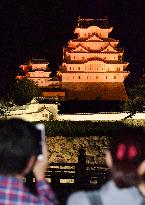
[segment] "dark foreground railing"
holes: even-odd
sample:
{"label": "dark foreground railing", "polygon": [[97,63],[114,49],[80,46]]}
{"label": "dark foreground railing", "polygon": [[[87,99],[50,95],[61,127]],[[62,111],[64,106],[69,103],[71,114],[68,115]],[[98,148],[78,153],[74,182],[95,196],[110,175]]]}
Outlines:
{"label": "dark foreground railing", "polygon": [[50,164],[46,173],[46,178],[50,180],[51,180],[51,184],[53,188],[57,194],[60,201],[62,205],[65,204],[68,197],[71,193],[80,190],[89,190],[96,189],[100,188],[102,184],[103,184],[108,180],[110,176],[110,172],[108,168],[103,164],[90,164],[70,163],[53,163],[51,164]]}
{"label": "dark foreground railing", "polygon": [[88,185],[95,184],[99,185],[105,182],[108,178],[110,174],[109,169],[103,164],[89,164],[71,163],[51,163],[48,168],[46,173],[46,177],[50,183],[59,185],[60,184],[81,184]]}
{"label": "dark foreground railing", "polygon": [[[71,193],[73,192],[81,189],[86,190],[97,189],[104,183],[108,180],[110,176],[110,172],[106,165],[102,164],[87,164],[86,161],[86,155],[81,155],[81,157],[78,157],[78,163],[51,163],[48,167],[47,171],[46,172],[46,178],[51,184],[60,201],[62,205],[66,204],[66,200]],[[36,194],[36,190],[35,183],[32,183],[35,181],[33,175],[29,175],[26,179],[26,184],[34,194]]]}

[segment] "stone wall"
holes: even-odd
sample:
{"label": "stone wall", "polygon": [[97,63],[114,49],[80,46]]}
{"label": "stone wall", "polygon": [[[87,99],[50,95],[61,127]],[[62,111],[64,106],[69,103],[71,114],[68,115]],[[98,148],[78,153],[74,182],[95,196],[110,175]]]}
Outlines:
{"label": "stone wall", "polygon": [[62,83],[62,87],[67,90],[66,93],[66,99],[69,100],[94,100],[98,99],[107,100],[127,100],[128,97],[127,96],[125,88],[123,83],[85,83],[79,82],[81,83],[73,82],[69,83]]}
{"label": "stone wall", "polygon": [[78,153],[80,148],[82,148],[86,151],[87,159],[87,163],[104,163],[104,153],[108,146],[109,142],[109,138],[105,136],[99,137],[98,136],[82,137],[71,138],[67,137],[67,138],[59,136],[55,136],[57,137],[47,137],[46,141],[48,145],[49,157],[49,163],[53,162],[56,163],[77,163],[78,159]]}

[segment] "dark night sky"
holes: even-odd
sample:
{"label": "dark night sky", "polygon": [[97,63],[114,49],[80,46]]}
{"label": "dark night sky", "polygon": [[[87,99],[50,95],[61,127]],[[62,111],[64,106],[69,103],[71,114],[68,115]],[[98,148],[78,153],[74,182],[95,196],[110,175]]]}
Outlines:
{"label": "dark night sky", "polygon": [[125,49],[125,60],[130,62],[128,69],[134,74],[143,72],[142,71],[145,67],[145,0],[139,0],[135,1],[131,0],[29,0],[28,2],[25,0],[4,0],[0,2],[0,66],[1,82],[5,82],[6,77],[9,80],[15,76],[16,71],[16,67],[32,57],[46,57],[50,63],[51,70],[56,70],[62,59],[62,49],[63,45],[67,45],[68,40],[74,37],[73,32],[74,28],[77,24],[77,20],[78,16],[89,18],[101,18],[105,16],[108,16],[110,26],[114,26],[114,29],[110,36],[111,37],[120,40],[119,46]]}

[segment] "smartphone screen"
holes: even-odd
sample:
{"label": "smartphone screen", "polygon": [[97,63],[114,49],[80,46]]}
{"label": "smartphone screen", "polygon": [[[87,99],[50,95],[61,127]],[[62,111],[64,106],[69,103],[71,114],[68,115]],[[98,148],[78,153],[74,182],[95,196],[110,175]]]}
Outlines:
{"label": "smartphone screen", "polygon": [[43,153],[43,149],[45,141],[45,125],[42,123],[38,123],[37,125],[36,123],[36,127],[40,132],[41,137],[40,144],[40,148],[41,146],[40,151],[40,152],[37,158],[39,159],[37,160],[42,160],[44,156]]}

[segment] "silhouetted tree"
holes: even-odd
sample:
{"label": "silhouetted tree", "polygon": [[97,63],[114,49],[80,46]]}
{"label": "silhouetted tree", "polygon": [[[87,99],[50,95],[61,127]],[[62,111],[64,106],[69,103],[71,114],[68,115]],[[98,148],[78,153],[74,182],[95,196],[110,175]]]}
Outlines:
{"label": "silhouetted tree", "polygon": [[124,103],[124,108],[123,106],[124,111],[128,111],[131,113],[126,117],[125,118],[133,117],[132,116],[138,112],[142,112],[144,111],[145,95],[145,75],[143,75],[139,80],[138,84],[130,88],[128,88],[128,92],[129,100]]}
{"label": "silhouetted tree", "polygon": [[138,97],[144,101],[145,101],[145,75],[144,75],[140,77],[137,84],[133,86],[128,88],[128,93],[129,99],[134,99]]}
{"label": "silhouetted tree", "polygon": [[124,118],[126,119],[130,117],[131,117],[138,112],[143,112],[144,108],[144,102],[142,98],[138,97],[134,98],[136,99],[130,99],[124,103],[124,111],[129,111],[129,115],[126,117]]}
{"label": "silhouetted tree", "polygon": [[15,101],[13,102],[17,105],[23,105],[28,103],[35,97],[39,97],[40,95],[40,91],[37,85],[33,81],[26,78],[24,78],[20,80],[17,80],[11,93],[11,98]]}

